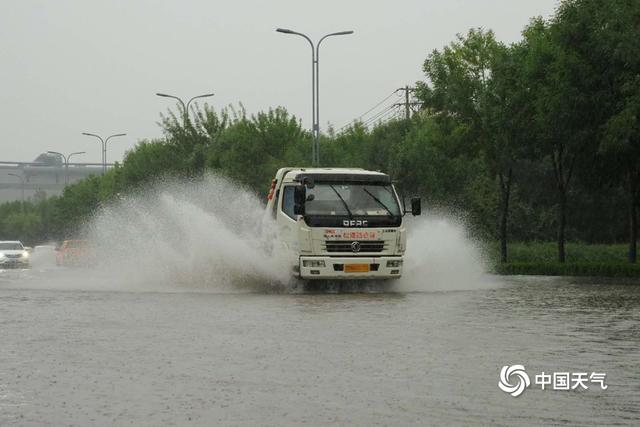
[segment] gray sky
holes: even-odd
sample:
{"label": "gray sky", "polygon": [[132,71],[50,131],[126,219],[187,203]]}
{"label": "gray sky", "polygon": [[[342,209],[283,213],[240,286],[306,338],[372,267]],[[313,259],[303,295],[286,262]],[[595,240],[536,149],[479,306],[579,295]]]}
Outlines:
{"label": "gray sky", "polygon": [[250,113],[281,105],[301,119],[304,127],[311,126],[310,48],[303,38],[274,32],[277,27],[290,28],[307,34],[314,40],[329,32],[352,29],[356,34],[326,39],[322,44],[320,67],[321,123],[324,130],[328,121],[338,128],[359,116],[398,87],[423,79],[421,66],[428,53],[451,42],[457,34],[479,26],[494,30],[498,39],[509,43],[520,39],[520,32],[531,16],[551,16],[557,0],[403,0],[376,2],[361,0],[325,0],[318,2],[299,0],[246,1],[184,0],[119,0],[105,1],[83,0],[6,0],[0,10],[0,148],[0,160],[30,161],[43,151],[88,151],[75,161],[100,162],[99,142],[80,133],[86,131],[103,134],[126,132],[129,136],[111,141],[108,161],[118,160],[140,139],[162,136],[157,123],[160,112],[175,105],[168,99],[156,97],[155,92],[165,92],[185,98],[212,91],[217,95],[207,101],[217,108],[241,101]]}

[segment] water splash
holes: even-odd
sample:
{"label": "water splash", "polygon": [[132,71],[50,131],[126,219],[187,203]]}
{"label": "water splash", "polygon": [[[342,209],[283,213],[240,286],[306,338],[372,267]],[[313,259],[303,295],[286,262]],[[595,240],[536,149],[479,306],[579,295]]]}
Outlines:
{"label": "water splash", "polygon": [[130,287],[150,286],[236,291],[243,288],[279,286],[288,281],[287,268],[274,257],[268,256],[263,249],[260,226],[265,208],[252,193],[228,180],[217,176],[209,176],[202,181],[183,183],[168,181],[158,183],[144,192],[127,197],[101,210],[88,225],[88,239],[96,244],[96,250],[100,255],[101,267],[111,272],[114,281],[122,281]]}
{"label": "water splash", "polygon": [[[142,191],[126,196],[100,209],[86,226],[86,236],[95,247],[99,262],[95,268],[86,269],[31,269],[42,274],[33,275],[27,286],[45,288],[137,291],[272,292],[299,292],[306,288],[298,286],[290,274],[292,262],[285,254],[277,254],[264,248],[278,246],[271,243],[276,225],[264,217],[264,205],[252,192],[220,176],[210,175],[203,180],[183,182],[160,180]],[[461,223],[446,217],[427,215],[419,218],[405,217],[408,231],[408,247],[403,278],[383,283],[338,283],[333,286],[318,288],[324,291],[351,292],[393,291],[410,292],[471,289],[496,285],[487,280],[482,252],[469,236]]]}
{"label": "water splash", "polygon": [[485,256],[480,245],[472,239],[463,223],[450,217],[431,214],[427,214],[419,218],[407,218],[408,238],[403,275],[395,287],[398,291],[425,291],[468,290],[495,287],[497,283],[495,277],[488,276]]}

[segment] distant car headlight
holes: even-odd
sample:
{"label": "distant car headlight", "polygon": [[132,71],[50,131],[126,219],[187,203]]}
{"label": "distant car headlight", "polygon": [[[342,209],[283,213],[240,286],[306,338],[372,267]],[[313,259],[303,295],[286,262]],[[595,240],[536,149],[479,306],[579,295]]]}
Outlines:
{"label": "distant car headlight", "polygon": [[23,258],[27,258],[29,257],[29,253],[26,251],[24,251],[21,256]]}
{"label": "distant car headlight", "polygon": [[5,254],[0,252],[0,259],[1,259],[5,258]]}

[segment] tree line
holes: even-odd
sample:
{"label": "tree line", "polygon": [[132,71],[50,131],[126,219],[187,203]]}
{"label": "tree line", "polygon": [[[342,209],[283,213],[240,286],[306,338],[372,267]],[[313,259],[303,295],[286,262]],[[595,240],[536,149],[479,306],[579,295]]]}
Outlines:
{"label": "tree line", "polygon": [[[493,31],[477,28],[460,35],[451,43],[428,54],[423,65],[425,80],[417,83],[417,95],[423,108],[409,119],[396,119],[369,127],[358,121],[338,132],[331,129],[320,140],[322,166],[361,167],[388,172],[406,195],[420,194],[428,207],[460,215],[479,238],[500,241],[501,261],[509,261],[508,242],[557,240],[558,261],[566,261],[566,240],[593,243],[629,242],[628,260],[635,263],[640,193],[640,151],[638,115],[640,108],[640,3],[633,0],[564,0],[550,19],[533,18],[523,31],[520,41],[508,45],[497,40]],[[17,202],[0,205],[0,234],[7,238],[54,239],[73,234],[90,214],[113,198],[167,175],[198,180],[207,171],[224,174],[262,195],[279,166],[310,166],[312,136],[302,127],[299,120],[281,107],[249,116],[242,106],[216,110],[206,105],[194,109],[186,120],[183,110],[160,116],[163,139],[142,141],[125,155],[124,161],[100,177],[94,176],[67,187],[62,196],[31,201],[23,207]]]}

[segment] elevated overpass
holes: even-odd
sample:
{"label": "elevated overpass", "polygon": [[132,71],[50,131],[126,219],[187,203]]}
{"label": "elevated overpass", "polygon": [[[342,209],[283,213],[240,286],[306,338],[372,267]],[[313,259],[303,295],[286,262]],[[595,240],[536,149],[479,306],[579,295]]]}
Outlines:
{"label": "elevated overpass", "polygon": [[[70,184],[81,180],[91,175],[102,175],[102,164],[96,163],[69,163],[67,170],[62,162],[22,162],[0,161],[0,203],[11,201],[21,200],[23,189],[26,200],[33,199],[37,192],[41,191],[48,197],[61,194],[65,186],[65,179]],[[114,165],[106,165],[111,168]],[[19,175],[14,176],[9,174]]]}

